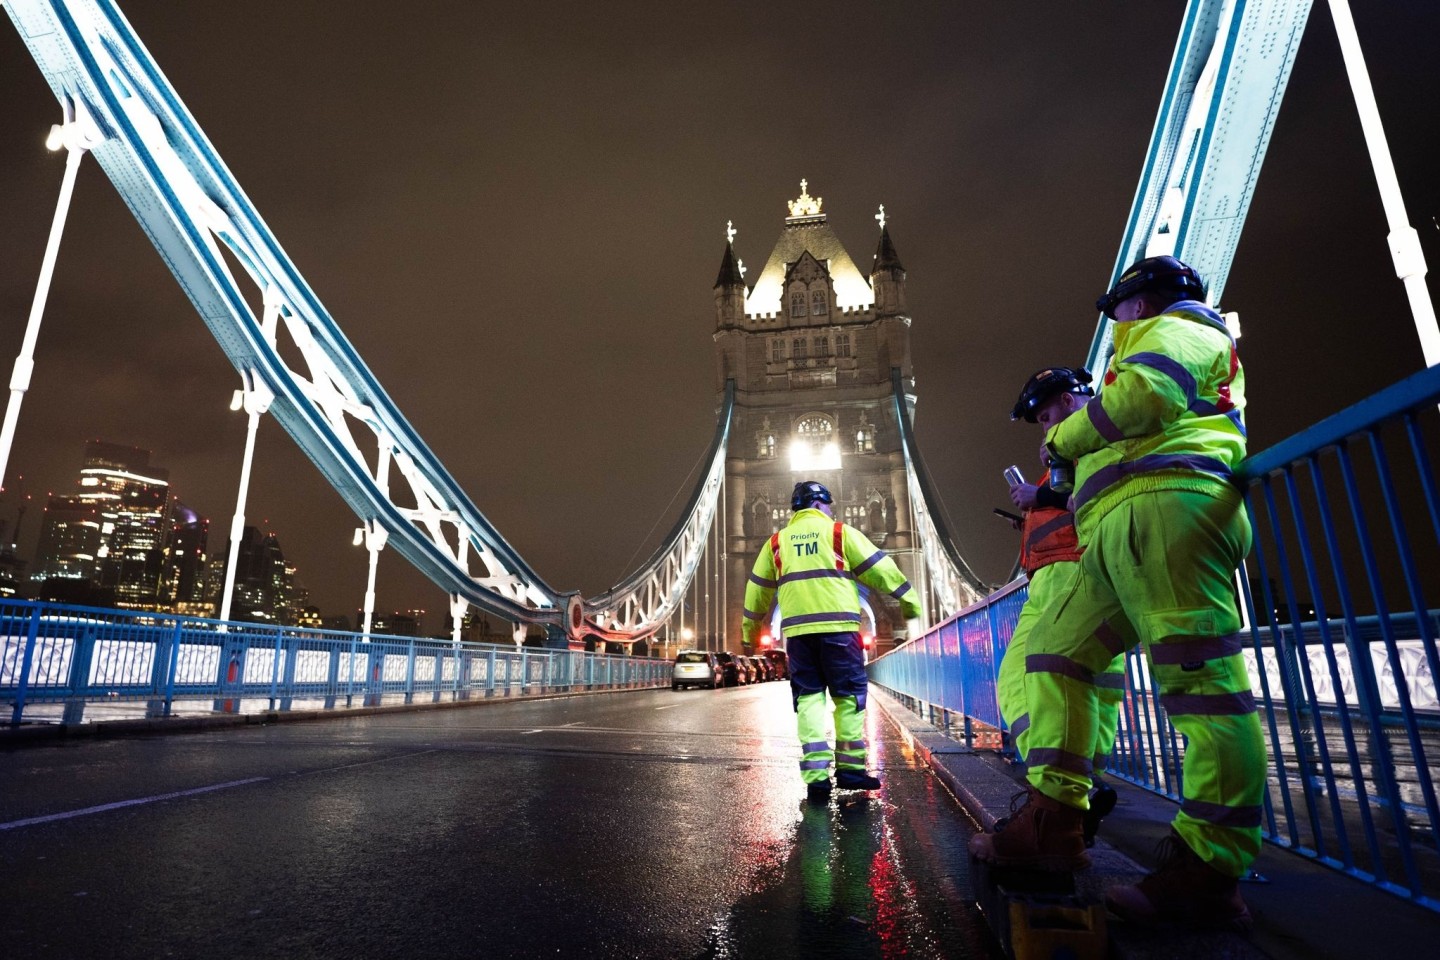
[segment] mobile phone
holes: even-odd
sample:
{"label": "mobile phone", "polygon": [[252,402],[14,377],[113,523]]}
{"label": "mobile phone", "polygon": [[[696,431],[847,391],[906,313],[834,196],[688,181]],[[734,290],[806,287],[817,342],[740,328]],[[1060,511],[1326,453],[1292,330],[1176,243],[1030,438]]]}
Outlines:
{"label": "mobile phone", "polygon": [[1024,477],[1017,465],[1012,465],[1004,470],[1004,478],[1010,486],[1020,485],[1025,483]]}
{"label": "mobile phone", "polygon": [[1023,523],[1024,519],[1020,516],[999,508],[996,508],[992,510],[994,514],[1013,523]]}

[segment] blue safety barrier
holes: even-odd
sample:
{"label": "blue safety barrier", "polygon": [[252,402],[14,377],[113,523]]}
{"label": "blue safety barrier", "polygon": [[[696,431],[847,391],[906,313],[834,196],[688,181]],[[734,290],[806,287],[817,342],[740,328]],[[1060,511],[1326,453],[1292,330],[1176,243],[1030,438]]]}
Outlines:
{"label": "blue safety barrier", "polygon": [[[291,709],[298,703],[327,707],[362,704],[520,695],[528,693],[669,685],[670,661],[576,651],[353,633],[23,601],[0,601],[0,709],[7,708],[12,725],[27,719],[80,721],[88,704],[144,702],[146,716],[168,717],[177,701],[214,701],[210,709],[225,712]],[[58,713],[41,705],[64,705]]]}
{"label": "blue safety barrier", "polygon": [[[1431,456],[1440,438],[1440,366],[1420,372],[1246,460],[1240,473],[1256,544],[1236,582],[1247,621],[1245,656],[1268,741],[1270,766],[1263,828],[1267,839],[1440,913],[1440,812],[1434,787],[1440,752],[1437,637],[1440,633],[1440,499]],[[998,667],[1027,593],[1023,578],[871,663],[870,679],[940,725],[952,727],[972,745],[1002,748],[995,690]],[[1160,707],[1144,657],[1135,649],[1127,656],[1126,695],[1109,773],[1175,799],[1181,795],[1185,744]]]}

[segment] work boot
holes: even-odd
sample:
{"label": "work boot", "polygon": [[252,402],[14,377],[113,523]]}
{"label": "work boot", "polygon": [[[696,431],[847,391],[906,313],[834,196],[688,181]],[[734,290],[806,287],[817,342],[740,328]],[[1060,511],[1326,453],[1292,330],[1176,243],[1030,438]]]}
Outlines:
{"label": "work boot", "polygon": [[1250,911],[1240,895],[1237,880],[1214,869],[1199,857],[1173,829],[1156,848],[1157,868],[1135,885],[1117,886],[1106,890],[1106,905],[1115,914],[1123,919],[1143,924],[1229,929],[1246,933],[1253,923]]}
{"label": "work boot", "polygon": [[1067,872],[1087,868],[1090,864],[1083,838],[1083,811],[1047,797],[1032,787],[1027,787],[1022,804],[1012,803],[1012,816],[998,822],[996,833],[976,834],[967,847],[976,858],[1000,866]]}
{"label": "work boot", "polygon": [[1112,812],[1118,799],[1116,791],[1107,784],[1097,783],[1089,794],[1089,808],[1084,812],[1083,827],[1083,838],[1087,849],[1093,847],[1101,821]]}
{"label": "work boot", "polygon": [[828,803],[832,789],[832,782],[828,779],[807,783],[807,800],[814,804],[823,804]]}
{"label": "work boot", "polygon": [[847,769],[838,770],[836,776],[836,785],[841,789],[864,790],[878,790],[881,786],[881,781],[864,770]]}

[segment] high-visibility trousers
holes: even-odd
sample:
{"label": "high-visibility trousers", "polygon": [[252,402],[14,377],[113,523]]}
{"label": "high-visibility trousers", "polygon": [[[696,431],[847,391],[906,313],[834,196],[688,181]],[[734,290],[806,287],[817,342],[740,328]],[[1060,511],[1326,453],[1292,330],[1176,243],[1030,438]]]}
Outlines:
{"label": "high-visibility trousers", "polygon": [[[997,698],[1000,711],[1022,763],[1028,760],[1030,716],[1025,688],[1028,635],[1045,614],[1047,608],[1067,596],[1080,570],[1079,561],[1058,561],[1039,568],[1030,576],[1027,596],[1001,662],[997,678]],[[1124,698],[1124,654],[1114,658],[1102,673],[1095,675],[1100,714],[1097,740],[1092,759],[1093,774],[1097,774],[1105,769],[1115,741],[1120,705]],[[1133,629],[1123,617],[1117,617],[1113,625],[1124,636],[1126,648],[1136,643]]]}
{"label": "high-visibility trousers", "polygon": [[1263,735],[1243,658],[1233,573],[1251,546],[1251,529],[1238,491],[1214,494],[1160,490],[1135,495],[1114,506],[1093,532],[1068,595],[1049,606],[1028,637],[1026,691],[1030,712],[1028,781],[1045,795],[1076,807],[1085,807],[1098,728],[1098,697],[1094,679],[1127,643],[1112,626],[1122,615],[1133,624],[1145,651],[1164,711],[1185,739],[1182,805],[1172,826],[1201,858],[1223,874],[1240,877],[1258,853],[1267,767]]}
{"label": "high-visibility trousers", "polygon": [[[797,728],[803,756],[800,765],[802,778],[807,784],[829,780],[831,768],[864,770],[866,766],[865,709],[868,684],[861,639],[858,631],[799,635],[785,638],[791,690],[797,716]],[[827,708],[827,689],[833,699],[834,747],[830,742],[830,712]]]}

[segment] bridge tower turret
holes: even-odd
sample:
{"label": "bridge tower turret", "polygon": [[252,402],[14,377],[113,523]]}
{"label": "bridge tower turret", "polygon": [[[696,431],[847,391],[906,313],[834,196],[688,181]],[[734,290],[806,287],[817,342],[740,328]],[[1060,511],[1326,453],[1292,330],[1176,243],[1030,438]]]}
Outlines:
{"label": "bridge tower turret", "polygon": [[[725,559],[727,643],[738,651],[745,580],[758,549],[789,517],[789,493],[796,480],[813,479],[824,483],[836,498],[836,517],[855,526],[894,558],[917,586],[922,588],[904,461],[892,397],[891,368],[900,366],[909,394],[914,395],[904,271],[882,217],[879,245],[868,276],[857,267],[828,223],[821,198],[808,195],[808,181],[801,181],[801,196],[789,202],[781,233],[752,287],[747,287],[731,229],[715,286],[717,390],[722,392],[727,378],[736,381],[735,409],[726,467]],[[877,647],[883,649],[902,622],[894,605],[871,597]]]}

